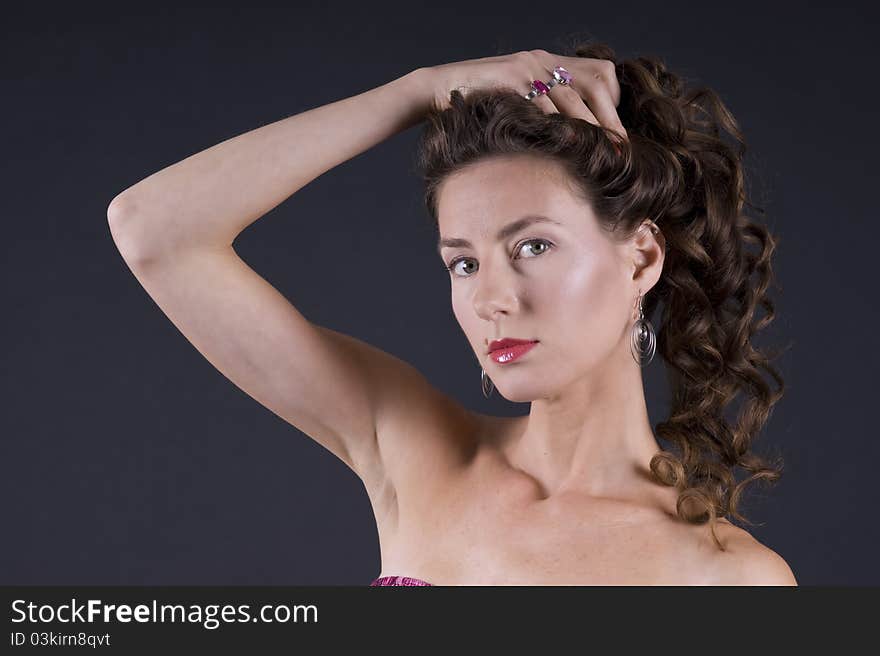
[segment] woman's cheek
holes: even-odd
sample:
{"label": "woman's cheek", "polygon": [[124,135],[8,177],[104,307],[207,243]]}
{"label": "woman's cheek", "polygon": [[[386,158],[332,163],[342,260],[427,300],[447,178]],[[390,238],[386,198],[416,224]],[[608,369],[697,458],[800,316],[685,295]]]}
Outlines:
{"label": "woman's cheek", "polygon": [[587,351],[596,356],[613,348],[623,327],[620,319],[623,306],[624,286],[618,278],[619,273],[617,269],[606,262],[599,260],[576,262],[561,280],[556,292],[558,311],[563,330],[570,339],[586,340],[593,347]]}

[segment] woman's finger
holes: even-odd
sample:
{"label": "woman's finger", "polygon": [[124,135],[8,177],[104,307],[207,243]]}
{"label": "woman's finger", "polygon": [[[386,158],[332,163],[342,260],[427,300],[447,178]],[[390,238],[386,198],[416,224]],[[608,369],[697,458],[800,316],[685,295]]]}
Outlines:
{"label": "woman's finger", "polygon": [[[528,68],[526,74],[527,78],[522,86],[527,89],[523,94],[524,96],[532,90],[532,84],[535,80],[539,80],[543,82],[542,76],[546,75],[546,72],[541,71],[540,65],[535,65],[537,60],[528,60]],[[531,101],[539,106],[546,113],[559,113],[559,110],[551,98],[546,94],[540,94],[533,97]]]}
{"label": "woman's finger", "polygon": [[615,131],[627,139],[627,134],[617,113],[616,106],[620,96],[620,89],[614,63],[608,60],[562,57],[539,49],[529,53],[550,71],[561,60],[572,75],[572,82],[568,85],[556,84],[550,91],[554,101],[564,113],[583,118],[593,124],[603,126]]}
{"label": "woman's finger", "polygon": [[[515,60],[515,66],[512,70],[519,79],[520,75],[523,81],[521,87],[525,89],[524,96],[533,89],[532,85],[535,81],[539,81],[546,85],[546,80],[550,77],[544,67],[539,55],[542,51],[520,51],[512,56]],[[535,103],[546,113],[560,113],[559,109],[547,94],[540,94],[532,97],[531,102]]]}
{"label": "woman's finger", "polygon": [[545,94],[534,97],[531,101],[539,106],[546,113],[560,113],[560,110],[556,106],[552,99]]}
{"label": "woman's finger", "polygon": [[585,101],[602,126],[612,129],[626,138],[627,134],[617,112],[612,96],[612,87],[613,83],[608,76],[612,75],[616,78],[613,66],[607,67],[603,65],[604,70],[598,70],[592,69],[584,80],[584,76],[575,76],[571,83],[575,90]]}
{"label": "woman's finger", "polygon": [[585,103],[576,90],[567,85],[558,84],[550,89],[549,95],[555,105],[563,113],[567,115],[585,120],[594,125],[600,125],[599,120]]}
{"label": "woman's finger", "polygon": [[[548,93],[539,95],[532,98],[531,102],[538,104],[545,113],[561,113],[583,119],[595,125],[599,125],[598,120],[575,91],[566,85],[557,84],[550,88]],[[540,72],[542,77],[534,78],[547,84],[546,80],[552,79],[552,74],[545,71]]]}

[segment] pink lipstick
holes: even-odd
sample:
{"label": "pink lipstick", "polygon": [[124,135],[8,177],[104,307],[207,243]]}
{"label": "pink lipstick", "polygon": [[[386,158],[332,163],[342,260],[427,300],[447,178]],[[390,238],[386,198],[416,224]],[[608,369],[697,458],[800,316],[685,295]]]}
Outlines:
{"label": "pink lipstick", "polygon": [[506,364],[515,360],[521,357],[533,348],[539,342],[535,341],[530,341],[507,339],[496,341],[490,345],[491,350],[489,354],[492,360],[500,364]]}

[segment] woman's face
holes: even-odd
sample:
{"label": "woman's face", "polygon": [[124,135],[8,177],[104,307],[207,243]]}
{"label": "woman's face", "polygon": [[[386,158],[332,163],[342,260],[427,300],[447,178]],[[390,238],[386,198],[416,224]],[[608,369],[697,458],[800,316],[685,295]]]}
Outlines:
{"label": "woman's face", "polygon": [[[555,162],[526,155],[485,160],[444,180],[438,195],[438,215],[443,263],[453,266],[450,275],[452,307],[456,317],[484,370],[504,397],[517,403],[552,397],[585,375],[600,374],[603,366],[617,366],[624,355],[635,366],[629,351],[629,335],[640,285],[645,293],[644,281],[634,280],[633,249],[614,241],[602,231],[589,205],[574,195],[564,180],[565,170]],[[539,341],[528,353],[516,360],[501,365],[488,356],[489,341],[505,337]],[[557,223],[536,222],[496,240],[498,233],[509,224],[527,216],[544,216]],[[443,245],[451,240],[467,240],[472,246],[453,241],[453,245]]]}

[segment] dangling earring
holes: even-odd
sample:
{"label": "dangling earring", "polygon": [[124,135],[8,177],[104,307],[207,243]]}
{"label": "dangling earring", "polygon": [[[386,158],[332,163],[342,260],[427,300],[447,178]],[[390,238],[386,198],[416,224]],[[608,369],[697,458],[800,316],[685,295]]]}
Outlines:
{"label": "dangling earring", "polygon": [[638,304],[639,315],[633,326],[631,334],[631,351],[636,363],[643,367],[650,363],[654,357],[656,344],[656,336],[652,325],[645,317],[642,305],[642,299],[643,295],[639,291]]}
{"label": "dangling earring", "polygon": [[481,367],[481,383],[483,395],[487,398],[489,398],[493,392],[494,388],[494,385],[490,378],[486,375],[485,371]]}

